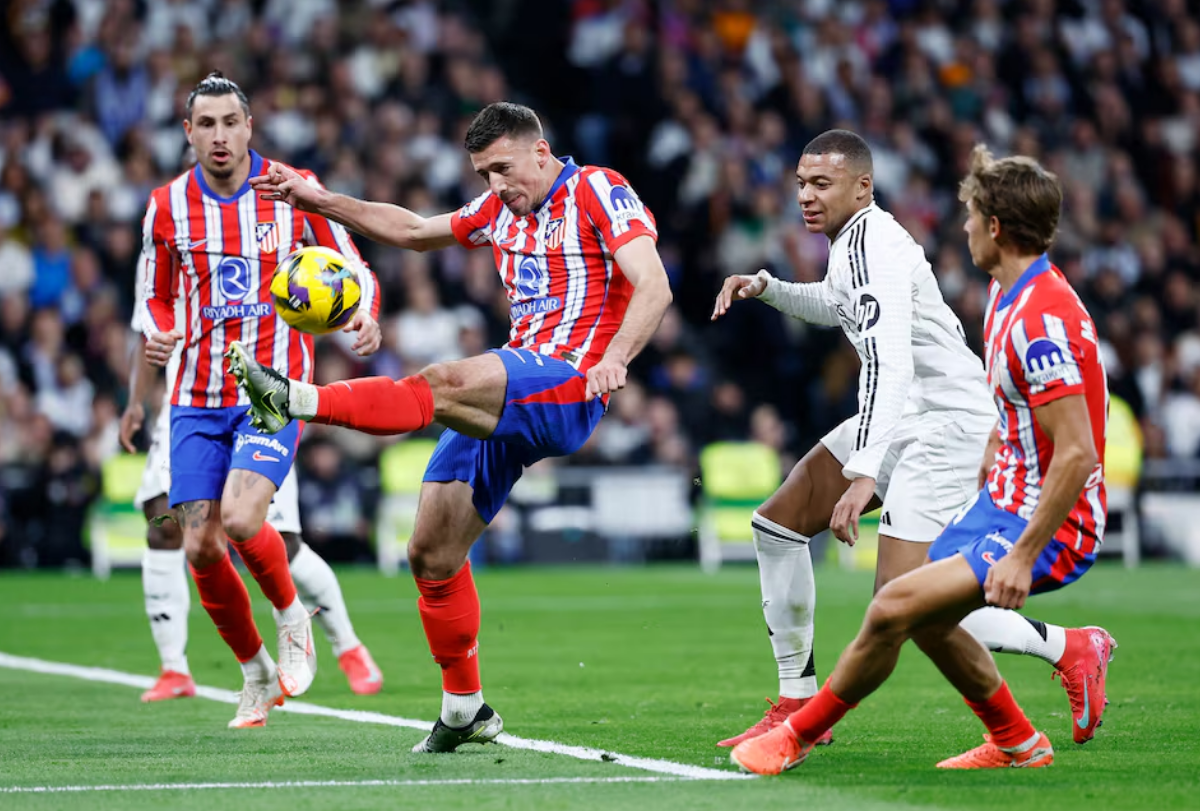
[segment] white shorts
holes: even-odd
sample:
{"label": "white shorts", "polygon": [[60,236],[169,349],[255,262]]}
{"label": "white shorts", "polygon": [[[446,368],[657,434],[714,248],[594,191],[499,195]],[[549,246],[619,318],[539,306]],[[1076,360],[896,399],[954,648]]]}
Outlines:
{"label": "white shorts", "polygon": [[[170,429],[169,406],[164,405],[159,414],[153,430],[152,439],[141,483],[134,499],[134,504],[139,510],[146,503],[161,495],[168,494],[171,482],[169,461],[170,449]],[[301,533],[301,526],[298,502],[298,487],[296,470],[294,464],[276,493],[268,511],[266,521],[281,533]]]}
{"label": "white shorts", "polygon": [[[876,494],[882,502],[879,533],[902,540],[929,543],[935,540],[950,520],[977,492],[978,475],[989,434],[995,428],[995,419],[976,414],[939,412],[902,418],[897,428],[896,438],[886,453],[876,481]],[[859,418],[855,416],[843,422],[820,441],[843,466],[849,460],[859,426]]]}

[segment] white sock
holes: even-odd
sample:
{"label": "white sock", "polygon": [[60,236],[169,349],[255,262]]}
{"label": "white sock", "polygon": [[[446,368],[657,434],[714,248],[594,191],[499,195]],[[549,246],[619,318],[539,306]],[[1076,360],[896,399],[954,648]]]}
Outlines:
{"label": "white sock", "polygon": [[296,380],[289,380],[289,393],[288,412],[294,419],[309,420],[317,414],[318,394],[316,386]]}
{"label": "white sock", "polygon": [[142,577],[146,611],[155,643],[162,663],[162,669],[186,674],[190,673],[186,656],[190,596],[185,569],[185,553],[182,548],[177,550],[146,549],[142,564]]}
{"label": "white sock", "polygon": [[1065,653],[1066,640],[1064,628],[1028,618],[1014,611],[991,607],[986,607],[972,612],[961,622],[961,626],[991,651],[1037,656],[1054,666]]}
{"label": "white sock", "polygon": [[298,593],[292,604],[283,610],[273,609],[274,617],[278,625],[294,625],[303,622],[304,619],[309,616],[309,612],[303,604]]}
{"label": "white sock", "polygon": [[265,682],[276,676],[276,665],[263,644],[253,658],[240,664],[244,680],[250,682]]}
{"label": "white sock", "polygon": [[331,643],[336,657],[361,645],[355,633],[347,611],[340,585],[331,567],[305,543],[301,542],[299,550],[290,563],[293,580],[309,608],[321,608],[315,617]]}
{"label": "white sock", "polygon": [[443,723],[454,728],[463,728],[472,722],[484,703],[481,691],[469,694],[455,694],[443,692],[443,702],[440,717]]}
{"label": "white sock", "polygon": [[815,586],[808,538],[768,519],[755,512],[752,521],[752,532],[758,560],[764,616],[779,669],[780,697],[807,698],[815,695],[818,689],[812,655],[814,626]]}

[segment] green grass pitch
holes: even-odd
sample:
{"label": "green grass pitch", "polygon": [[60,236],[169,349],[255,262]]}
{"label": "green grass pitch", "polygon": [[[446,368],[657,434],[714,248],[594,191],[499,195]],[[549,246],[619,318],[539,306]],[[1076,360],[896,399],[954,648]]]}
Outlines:
{"label": "green grass pitch", "polygon": [[[1020,703],[1057,746],[1054,767],[1030,772],[942,773],[933,764],[979,743],[981,727],[949,686],[916,651],[907,648],[893,678],[835,730],[836,743],[782,778],[727,781],[682,779],[608,762],[501,746],[471,747],[456,755],[418,756],[408,752],[421,731],[327,717],[275,712],[265,730],[227,731],[232,706],[200,698],[143,706],[135,688],[0,667],[0,809],[349,809],[419,807],[433,809],[552,808],[741,809],[1192,809],[1200,806],[1200,573],[1161,565],[1128,571],[1106,563],[1065,591],[1031,600],[1029,613],[1053,623],[1105,625],[1121,643],[1110,672],[1107,721],[1091,744],[1073,745],[1065,694],[1042,661],[1003,655],[999,663]],[[776,689],[753,567],[728,567],[713,578],[685,567],[483,570],[476,575],[483,604],[481,652],[486,698],[503,716],[512,735],[730,772],[726,752],[713,744],[757,719]],[[127,571],[106,582],[54,573],[0,574],[0,653],[152,676],[158,665],[143,612],[139,577]],[[353,697],[318,631],[321,668],[307,703],[432,721],[441,705],[438,673],[427,652],[409,578],[385,579],[368,570],[344,570],[340,574],[356,627],[386,675],[384,691],[375,697]],[[818,569],[817,663],[822,679],[856,630],[869,596],[870,575]],[[231,691],[240,687],[240,673],[193,596],[189,658],[198,683]],[[11,794],[12,787],[278,782],[333,781],[329,786]],[[273,631],[265,601],[250,582],[262,629]]]}

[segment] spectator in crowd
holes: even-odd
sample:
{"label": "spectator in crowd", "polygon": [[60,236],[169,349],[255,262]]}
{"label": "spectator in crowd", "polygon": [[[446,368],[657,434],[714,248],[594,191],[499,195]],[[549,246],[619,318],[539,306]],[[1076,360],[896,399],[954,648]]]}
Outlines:
{"label": "spectator in crowd", "polygon": [[[11,538],[39,520],[19,496],[30,471],[94,466],[110,417],[105,407],[74,409],[90,387],[98,401],[127,390],[122,331],[132,305],[141,213],[149,190],[180,170],[183,91],[214,68],[236,78],[257,100],[255,123],[261,151],[319,171],[333,189],[430,212],[475,195],[481,186],[458,148],[467,122],[484,104],[503,97],[536,105],[556,143],[582,163],[616,160],[659,218],[660,244],[677,303],[631,372],[637,385],[616,396],[590,458],[612,464],[659,462],[692,467],[704,442],[751,435],[790,458],[855,409],[855,361],[834,336],[765,313],[706,323],[712,295],[724,275],[767,268],[781,279],[818,279],[829,246],[799,224],[791,169],[805,141],[831,126],[848,126],[866,137],[876,155],[879,198],[925,246],[942,289],[978,352],[986,287],[965,256],[954,187],[974,142],[987,141],[995,151],[1033,153],[1062,177],[1067,198],[1055,258],[1097,319],[1113,390],[1133,406],[1153,454],[1195,459],[1200,357],[1200,27],[1194,2],[954,2],[678,0],[564,3],[408,0],[336,3],[331,0],[168,0],[153,2],[10,2],[0,34],[0,414],[0,491],[6,482],[8,562],[28,562]],[[391,348],[363,367],[336,338],[321,340],[319,369],[400,376],[425,363],[468,355],[508,340],[508,302],[485,252],[415,256],[364,242],[361,247],[381,278]],[[369,469],[379,445],[315,429],[314,475],[336,469],[350,481]]]}

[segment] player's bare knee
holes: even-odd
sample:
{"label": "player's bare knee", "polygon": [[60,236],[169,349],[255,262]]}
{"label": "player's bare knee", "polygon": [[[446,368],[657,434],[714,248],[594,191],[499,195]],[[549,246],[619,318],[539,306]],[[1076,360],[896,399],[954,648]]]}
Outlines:
{"label": "player's bare knee", "polygon": [[460,555],[456,554],[444,544],[438,543],[435,539],[423,537],[418,533],[409,542],[407,551],[410,568],[414,576],[421,579],[440,580],[450,578],[460,567],[463,561]]}
{"label": "player's bare knee", "polygon": [[237,542],[247,541],[254,537],[262,527],[263,517],[254,505],[226,501],[221,504],[221,519],[224,532],[233,540]]}
{"label": "player's bare knee", "polygon": [[219,533],[215,535],[203,532],[185,532],[183,538],[186,558],[191,566],[196,569],[203,569],[220,562],[223,557],[228,554],[225,540]]}
{"label": "player's bare knee", "polygon": [[435,406],[445,403],[457,402],[460,398],[460,394],[465,388],[468,382],[466,377],[455,363],[435,363],[423,368],[419,373],[429,384],[434,398]]}
{"label": "player's bare knee", "polygon": [[865,627],[873,636],[885,638],[899,643],[910,636],[913,625],[913,619],[910,614],[908,603],[895,589],[884,587],[873,599],[868,609],[865,621]]}
{"label": "player's bare knee", "polygon": [[812,537],[827,528],[829,523],[828,516],[815,515],[811,502],[811,489],[806,476],[799,483],[794,479],[780,489],[758,508],[757,512],[768,520],[807,537]]}
{"label": "player's bare knee", "polygon": [[183,545],[183,536],[178,524],[172,519],[168,518],[160,522],[153,520],[148,524],[147,533],[147,544],[150,549],[159,550],[179,550]]}

